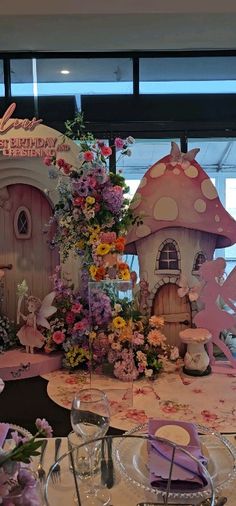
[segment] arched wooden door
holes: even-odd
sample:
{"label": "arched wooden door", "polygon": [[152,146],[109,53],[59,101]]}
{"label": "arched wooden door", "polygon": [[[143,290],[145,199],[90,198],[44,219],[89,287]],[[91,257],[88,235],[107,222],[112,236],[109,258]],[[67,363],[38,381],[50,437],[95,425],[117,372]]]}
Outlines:
{"label": "arched wooden door", "polygon": [[59,261],[58,251],[49,249],[48,241],[49,237],[45,232],[45,225],[47,225],[52,214],[52,209],[46,197],[41,191],[34,187],[24,184],[15,184],[7,187],[9,198],[0,209],[0,265],[12,264],[12,270],[6,270],[4,278],[4,297],[1,305],[4,313],[8,315],[11,319],[16,319],[17,298],[16,294],[17,288],[17,284],[22,282],[25,279],[29,288],[29,293],[34,295],[42,299],[52,288],[52,283],[50,277]]}
{"label": "arched wooden door", "polygon": [[180,298],[177,292],[179,286],[169,283],[160,287],[157,292],[153,301],[152,315],[163,315],[165,321],[165,325],[163,331],[167,338],[169,344],[181,347],[181,342],[179,338],[179,331],[191,326],[191,312],[190,303],[187,296]]}

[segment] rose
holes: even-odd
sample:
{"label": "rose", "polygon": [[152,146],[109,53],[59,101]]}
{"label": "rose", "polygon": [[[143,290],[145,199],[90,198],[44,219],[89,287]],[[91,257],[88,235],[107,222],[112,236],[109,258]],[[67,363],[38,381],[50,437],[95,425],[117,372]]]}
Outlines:
{"label": "rose", "polygon": [[118,149],[122,149],[124,147],[125,141],[122,139],[118,137],[116,137],[114,143],[115,143],[115,147]]}
{"label": "rose", "polygon": [[93,153],[91,152],[93,151],[88,151],[90,150],[86,151],[83,154],[84,160],[88,162],[89,162],[93,161],[94,157]]}
{"label": "rose", "polygon": [[112,152],[112,150],[109,146],[105,146],[105,145],[101,147],[101,152],[104,157],[106,157],[111,156]]}
{"label": "rose", "polygon": [[61,331],[55,331],[52,336],[52,340],[57,344],[62,344],[60,343],[64,342],[65,338],[65,334]]}

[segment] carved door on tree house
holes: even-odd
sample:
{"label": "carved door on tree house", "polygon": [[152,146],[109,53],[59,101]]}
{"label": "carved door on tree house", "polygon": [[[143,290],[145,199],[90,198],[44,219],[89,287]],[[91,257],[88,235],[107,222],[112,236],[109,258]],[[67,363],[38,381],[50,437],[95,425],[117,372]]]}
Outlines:
{"label": "carved door on tree house", "polygon": [[153,301],[152,314],[157,315],[163,315],[165,322],[163,330],[164,334],[166,335],[168,344],[177,346],[181,349],[182,347],[179,335],[180,330],[190,327],[192,322],[190,302],[187,296],[180,298],[177,292],[178,286],[169,282],[159,288],[155,296]]}
{"label": "carved door on tree house", "polygon": [[3,279],[3,300],[1,306],[1,311],[13,320],[16,320],[17,298],[16,293],[17,289],[17,285],[25,279],[29,289],[29,293],[41,299],[52,290],[52,282],[50,278],[59,262],[59,256],[57,251],[50,249],[48,244],[49,234],[45,233],[45,228],[52,214],[52,209],[50,204],[45,195],[39,190],[32,186],[24,184],[13,184],[5,188],[5,194],[4,202],[0,201],[0,265],[12,264],[12,270],[5,270],[5,275]]}

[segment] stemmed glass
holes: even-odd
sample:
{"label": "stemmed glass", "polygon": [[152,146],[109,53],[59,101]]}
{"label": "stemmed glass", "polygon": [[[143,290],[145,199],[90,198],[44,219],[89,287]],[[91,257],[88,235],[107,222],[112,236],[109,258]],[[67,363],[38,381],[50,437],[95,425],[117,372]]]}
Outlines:
{"label": "stemmed glass", "polygon": [[[105,393],[99,389],[87,388],[79,391],[73,398],[71,412],[71,422],[74,432],[81,437],[84,442],[88,442],[94,439],[105,436],[109,428],[110,420],[109,402]],[[83,497],[83,505],[96,506],[104,506],[109,504],[110,496],[107,489],[101,488],[96,488],[94,485],[94,456],[96,455],[97,447],[97,443],[92,444],[88,444],[87,448],[90,470],[91,482],[91,486],[85,493],[85,497]]]}

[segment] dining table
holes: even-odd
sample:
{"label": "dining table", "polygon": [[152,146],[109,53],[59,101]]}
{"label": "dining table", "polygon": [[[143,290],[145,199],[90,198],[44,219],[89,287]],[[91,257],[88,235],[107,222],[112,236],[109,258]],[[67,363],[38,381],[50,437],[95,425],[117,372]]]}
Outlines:
{"label": "dining table", "polygon": [[[141,503],[149,504],[154,503],[160,505],[165,503],[156,499],[156,496],[142,489],[142,486],[133,485],[129,480],[126,480],[124,475],[120,471],[115,461],[114,464],[114,484],[110,491],[111,499],[110,506],[135,506]],[[75,489],[73,489],[73,474],[70,468],[70,459],[68,455],[60,461],[60,478],[56,483],[50,479],[48,481],[48,506],[74,506],[75,502],[74,499]],[[217,495],[227,498],[227,506],[236,506],[236,493],[235,480],[231,480]],[[47,443],[43,465],[47,474],[54,461],[55,449],[55,438],[50,438]],[[68,441],[67,437],[61,437],[60,456],[68,452]],[[236,446],[236,434],[227,434],[226,436],[232,445]],[[181,502],[173,501],[169,504],[193,504],[193,505],[202,503],[189,501]],[[33,466],[36,471],[39,457],[34,457]],[[46,484],[42,483],[42,491]],[[42,503],[47,505],[47,501]]]}

